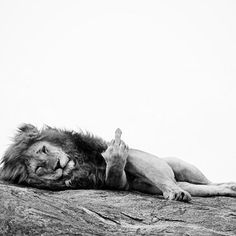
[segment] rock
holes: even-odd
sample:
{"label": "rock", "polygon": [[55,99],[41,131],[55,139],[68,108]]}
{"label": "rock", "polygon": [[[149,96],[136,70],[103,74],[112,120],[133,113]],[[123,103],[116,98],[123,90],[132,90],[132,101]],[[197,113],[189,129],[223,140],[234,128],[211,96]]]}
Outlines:
{"label": "rock", "polygon": [[192,203],[185,203],[165,200],[160,196],[149,195],[135,192],[127,192],[95,190],[72,190],[55,192],[11,185],[0,181],[0,196],[1,200],[0,213],[0,235],[89,235],[180,235],[236,235],[236,199],[224,197],[204,198],[193,198]]}

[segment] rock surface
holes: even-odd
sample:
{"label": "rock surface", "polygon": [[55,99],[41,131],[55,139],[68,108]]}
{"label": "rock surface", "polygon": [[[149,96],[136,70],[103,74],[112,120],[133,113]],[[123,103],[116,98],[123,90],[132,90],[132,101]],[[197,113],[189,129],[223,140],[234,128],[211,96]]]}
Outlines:
{"label": "rock surface", "polygon": [[236,235],[236,199],[224,197],[206,198],[193,198],[192,203],[186,203],[171,201],[166,201],[159,196],[155,196],[133,192],[99,191],[101,190],[72,190],[56,192],[16,186],[0,182],[0,235],[89,235],[187,235]]}

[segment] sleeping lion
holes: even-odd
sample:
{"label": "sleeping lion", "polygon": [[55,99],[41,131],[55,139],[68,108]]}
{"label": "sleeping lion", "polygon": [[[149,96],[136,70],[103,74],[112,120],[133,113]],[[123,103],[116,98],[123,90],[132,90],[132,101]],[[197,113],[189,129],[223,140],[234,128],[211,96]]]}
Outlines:
{"label": "sleeping lion", "polygon": [[191,200],[191,196],[225,196],[236,197],[236,183],[228,183],[216,184],[212,183],[194,166],[176,158],[167,158],[161,159],[154,155],[134,149],[129,148],[121,139],[121,130],[117,128],[114,140],[108,143],[101,139],[90,134],[86,133],[62,130],[49,127],[38,130],[34,125],[26,124],[19,128],[18,133],[15,135],[13,144],[8,149],[2,159],[2,168],[0,174],[1,179],[17,184],[21,184],[38,188],[43,188],[53,190],[76,189],[104,189],[127,190],[136,190],[142,192],[154,194],[162,194],[165,199],[183,201],[187,202]]}

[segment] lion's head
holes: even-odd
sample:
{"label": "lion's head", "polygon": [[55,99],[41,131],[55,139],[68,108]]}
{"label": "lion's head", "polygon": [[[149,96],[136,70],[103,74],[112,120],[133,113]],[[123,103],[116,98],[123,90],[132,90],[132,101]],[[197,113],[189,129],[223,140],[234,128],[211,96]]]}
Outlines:
{"label": "lion's head", "polygon": [[6,152],[2,160],[3,166],[0,173],[1,179],[19,184],[24,184],[36,187],[54,189],[64,189],[68,187],[75,188],[86,188],[95,187],[103,184],[104,166],[104,161],[101,154],[106,148],[106,143],[102,140],[90,135],[68,131],[60,130],[49,127],[39,130],[33,125],[26,124],[20,127],[17,134],[14,138],[13,143]]}

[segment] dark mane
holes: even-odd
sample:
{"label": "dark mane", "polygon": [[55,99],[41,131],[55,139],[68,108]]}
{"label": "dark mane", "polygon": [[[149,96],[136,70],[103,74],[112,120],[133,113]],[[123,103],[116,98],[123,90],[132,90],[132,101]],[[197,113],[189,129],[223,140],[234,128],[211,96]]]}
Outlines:
{"label": "dark mane", "polygon": [[98,160],[98,163],[101,156],[100,154],[105,151],[107,147],[107,143],[102,139],[88,132],[85,133],[81,131],[77,132],[69,130],[65,130],[54,128],[47,126],[45,127],[47,128],[42,129],[40,136],[41,136],[41,140],[44,140],[55,144],[59,146],[68,153],[73,153],[77,150],[80,154],[81,152],[85,154],[84,158],[86,158],[86,161],[93,161],[97,163]]}

